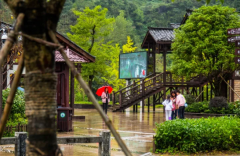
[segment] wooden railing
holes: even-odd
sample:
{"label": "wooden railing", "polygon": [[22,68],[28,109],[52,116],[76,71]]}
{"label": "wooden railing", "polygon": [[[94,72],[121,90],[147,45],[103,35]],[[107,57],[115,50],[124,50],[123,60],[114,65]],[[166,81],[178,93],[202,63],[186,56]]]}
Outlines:
{"label": "wooden railing", "polygon": [[[133,101],[134,99],[138,99],[147,95],[154,91],[154,89],[159,89],[164,86],[170,86],[168,87],[175,86],[190,86],[199,85],[199,84],[204,78],[201,76],[193,76],[189,78],[177,76],[178,75],[174,75],[170,72],[164,72],[166,73],[162,73],[155,75],[151,75],[126,87],[114,93],[113,94],[113,107],[121,107],[130,100]],[[120,105],[115,105],[118,104]]]}
{"label": "wooden railing", "polygon": [[6,125],[5,132],[11,132],[9,133],[14,132],[27,132],[27,125],[23,125],[19,124],[15,126],[7,126]]}

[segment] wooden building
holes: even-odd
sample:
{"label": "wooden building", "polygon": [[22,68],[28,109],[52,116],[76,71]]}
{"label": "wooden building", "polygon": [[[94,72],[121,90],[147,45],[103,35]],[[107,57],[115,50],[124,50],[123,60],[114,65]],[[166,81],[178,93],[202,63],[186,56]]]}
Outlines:
{"label": "wooden building", "polygon": [[[57,95],[57,106],[58,108],[63,107],[67,107],[74,108],[74,77],[72,73],[70,72],[69,68],[65,62],[59,51],[55,51],[55,65],[56,63],[55,71],[58,75],[57,92],[56,97]],[[81,64],[84,63],[90,63],[95,61],[95,57],[91,55],[71,41],[59,33],[57,33],[56,36],[60,43],[64,46],[65,52],[70,60],[74,63],[76,67],[79,72],[81,71]],[[21,36],[19,39],[19,43],[12,49],[12,53],[8,56],[7,62],[4,68],[3,73],[3,88],[11,87],[11,83],[14,77],[14,74],[18,66],[18,60],[21,55]],[[9,24],[2,22],[0,27],[2,31],[3,29],[7,30],[11,30],[12,26]],[[23,71],[23,78],[25,73],[25,72],[25,68]]]}

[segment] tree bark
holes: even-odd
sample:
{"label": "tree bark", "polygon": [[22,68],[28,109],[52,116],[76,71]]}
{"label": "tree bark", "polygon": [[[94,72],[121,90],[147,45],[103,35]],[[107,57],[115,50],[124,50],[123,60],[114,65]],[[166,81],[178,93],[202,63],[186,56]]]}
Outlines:
{"label": "tree bark", "polygon": [[[216,76],[212,79],[214,80],[209,83],[213,86],[212,87],[214,94],[215,98],[217,96],[222,96],[227,98],[227,84],[223,81],[221,77],[217,76]],[[223,76],[226,81],[229,79],[231,74],[226,74]]]}
{"label": "tree bark", "polygon": [[[24,58],[24,63],[26,68],[25,85],[26,115],[28,119],[28,132],[29,138],[27,142],[27,155],[47,155],[51,156],[58,155],[60,151],[57,144],[56,137],[56,119],[55,121],[56,113],[56,83],[57,77],[55,73],[55,56],[54,49],[42,44],[38,43],[23,36],[23,48],[25,53]],[[16,18],[20,10],[17,6],[21,6],[21,9],[24,9],[24,13],[25,15],[22,29],[23,33],[45,40],[50,41],[48,34],[48,29],[53,30],[55,33],[58,20],[64,4],[66,0],[50,0],[47,4],[46,0],[26,0],[20,3],[20,0],[5,0]],[[25,2],[25,6],[21,4]]]}

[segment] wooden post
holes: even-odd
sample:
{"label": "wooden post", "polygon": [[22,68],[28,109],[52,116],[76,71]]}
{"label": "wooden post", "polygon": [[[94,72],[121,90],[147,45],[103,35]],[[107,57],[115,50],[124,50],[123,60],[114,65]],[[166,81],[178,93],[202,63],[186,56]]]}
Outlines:
{"label": "wooden post", "polygon": [[113,102],[112,108],[116,107],[115,106],[115,92],[113,90],[112,97],[112,104]]}
{"label": "wooden post", "polygon": [[155,141],[155,137],[153,135],[153,153],[155,153],[156,149]]}
{"label": "wooden post", "polygon": [[138,103],[134,106],[137,108],[135,109],[137,114],[138,110]]}
{"label": "wooden post", "polygon": [[148,97],[148,114],[150,111],[150,97]]}
{"label": "wooden post", "polygon": [[152,52],[153,56],[153,62],[154,60],[153,65],[153,72],[155,76],[156,73],[156,53],[154,52]]}
{"label": "wooden post", "polygon": [[120,91],[119,94],[119,104],[121,108],[122,105],[122,91]]}
{"label": "wooden post", "polygon": [[142,113],[144,113],[145,100],[143,98],[142,101]]}
{"label": "wooden post", "polygon": [[142,112],[144,112],[145,100],[144,102],[145,90],[145,83],[143,79],[142,84]]}
{"label": "wooden post", "polygon": [[25,156],[26,154],[26,146],[27,132],[15,132],[16,143],[15,144],[15,156]]}
{"label": "wooden post", "polygon": [[213,93],[212,88],[212,84],[211,87],[210,97],[212,100],[213,94],[212,96]]}
{"label": "wooden post", "polygon": [[74,75],[72,71],[71,73],[71,75],[70,80],[71,78],[70,83],[70,87],[71,85],[70,92],[70,106],[72,109],[72,115],[74,115]]}
{"label": "wooden post", "polygon": [[[201,96],[202,96],[202,101],[204,101],[204,92],[203,92]],[[204,91],[204,86],[203,86],[201,90],[202,91]]]}
{"label": "wooden post", "polygon": [[133,105],[133,113],[135,113],[135,105]]}
{"label": "wooden post", "polygon": [[155,106],[156,98],[154,93],[153,98],[153,112],[155,112]]}
{"label": "wooden post", "polygon": [[2,102],[2,97],[3,83],[3,78],[2,71],[2,67],[0,67],[0,119],[2,115],[2,108],[3,110],[2,105],[3,105]]}
{"label": "wooden post", "polygon": [[99,150],[98,155],[101,156],[110,156],[111,154],[111,133],[108,131],[104,131],[106,132],[100,132],[100,136],[102,137],[102,142],[99,143]]}
{"label": "wooden post", "polygon": [[[202,87],[200,85],[199,89],[199,93],[198,96],[202,91]],[[199,101],[202,101],[202,98],[199,98]],[[201,95],[200,94],[200,96],[201,96]]]}
{"label": "wooden post", "polygon": [[208,95],[209,97],[208,90],[208,85],[210,84],[207,84],[206,89],[206,99],[208,102],[209,98]]}
{"label": "wooden post", "polygon": [[163,78],[163,83],[165,86],[166,82],[166,52],[164,49],[163,54],[163,63],[164,61],[163,66],[163,73],[164,71]]}

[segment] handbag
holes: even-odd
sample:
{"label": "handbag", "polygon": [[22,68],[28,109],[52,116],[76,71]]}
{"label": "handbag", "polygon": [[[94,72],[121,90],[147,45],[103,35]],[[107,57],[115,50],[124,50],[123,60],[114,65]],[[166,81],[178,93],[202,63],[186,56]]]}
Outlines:
{"label": "handbag", "polygon": [[175,111],[176,107],[175,109],[175,104],[172,104],[172,111]]}

